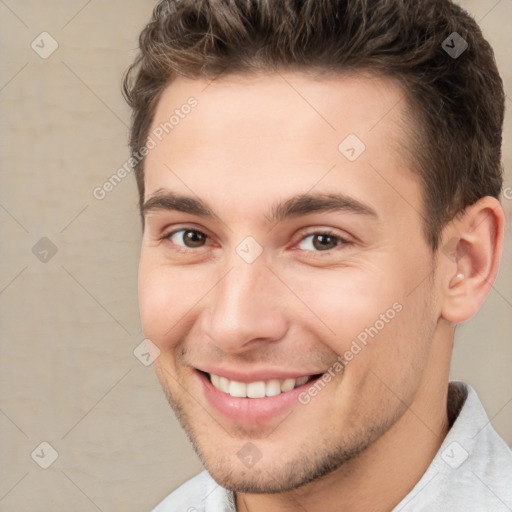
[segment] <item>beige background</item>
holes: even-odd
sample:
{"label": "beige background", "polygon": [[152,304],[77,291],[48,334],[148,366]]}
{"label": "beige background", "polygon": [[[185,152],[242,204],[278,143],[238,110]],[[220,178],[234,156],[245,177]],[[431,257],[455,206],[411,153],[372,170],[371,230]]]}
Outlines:
{"label": "beige background", "polygon": [[[100,186],[126,161],[129,113],[120,93],[121,74],[134,56],[139,32],[148,19],[154,2],[139,0],[80,1],[60,0],[0,0],[0,168],[1,172],[0,207],[1,244],[0,301],[1,353],[0,420],[1,438],[0,511],[37,512],[143,511],[151,508],[179,484],[200,470],[200,466],[169,408],[151,367],[145,367],[132,353],[143,338],[137,307],[137,270],[140,235],[135,178],[130,174],[101,201],[93,197],[93,188]],[[459,327],[451,377],[467,381],[476,388],[497,431],[512,445],[512,230],[510,222],[512,199],[503,200],[509,219],[504,257],[499,278],[479,316]],[[512,0],[470,0],[459,2],[473,13],[494,48],[508,94],[505,145],[506,187],[512,187],[511,102],[512,95],[511,38]],[[58,50],[43,60],[30,45],[45,30],[58,42]],[[44,263],[33,252],[33,246],[46,236],[58,251]],[[58,452],[58,459],[46,470],[34,462],[50,461],[51,449],[38,446],[45,440]],[[48,242],[42,242],[36,248],[49,250]]]}

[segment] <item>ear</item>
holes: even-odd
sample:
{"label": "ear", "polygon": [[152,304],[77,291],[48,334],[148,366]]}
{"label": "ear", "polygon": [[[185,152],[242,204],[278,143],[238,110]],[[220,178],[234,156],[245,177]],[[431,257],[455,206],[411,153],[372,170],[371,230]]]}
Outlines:
{"label": "ear", "polygon": [[498,199],[487,196],[466,208],[462,216],[456,218],[445,228],[439,249],[438,260],[442,301],[441,317],[453,323],[460,323],[473,317],[482,305],[496,278],[499,268],[503,242],[505,217],[503,209]]}

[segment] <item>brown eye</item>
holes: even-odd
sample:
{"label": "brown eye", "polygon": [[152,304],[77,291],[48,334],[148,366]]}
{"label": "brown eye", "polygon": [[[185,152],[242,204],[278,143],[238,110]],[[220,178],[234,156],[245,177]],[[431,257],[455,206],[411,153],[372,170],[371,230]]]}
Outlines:
{"label": "brown eye", "polygon": [[195,248],[203,246],[205,244],[207,237],[205,234],[195,230],[184,229],[176,231],[167,236],[174,244],[190,248]]}
{"label": "brown eye", "polygon": [[303,238],[299,244],[299,248],[309,251],[326,251],[334,248],[344,241],[341,238],[327,233],[314,233]]}
{"label": "brown eye", "polygon": [[318,250],[324,250],[333,248],[337,246],[337,238],[329,235],[323,234],[313,235],[313,246]]}

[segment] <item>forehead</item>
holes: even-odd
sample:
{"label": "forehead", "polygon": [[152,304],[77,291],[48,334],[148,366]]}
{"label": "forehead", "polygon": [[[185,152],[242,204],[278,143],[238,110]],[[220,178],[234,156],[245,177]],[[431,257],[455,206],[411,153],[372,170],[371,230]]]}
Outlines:
{"label": "forehead", "polygon": [[266,196],[305,192],[315,186],[317,192],[327,192],[333,187],[343,187],[360,197],[383,188],[383,176],[390,172],[402,174],[389,176],[395,188],[410,186],[413,177],[402,150],[408,144],[405,119],[406,99],[398,83],[392,79],[367,75],[318,77],[292,72],[249,75],[230,75],[214,81],[186,79],[180,76],[164,90],[156,109],[149,135],[157,144],[146,157],[145,168],[146,198],[162,187],[213,198],[233,200],[239,192],[244,191],[246,208]]}
{"label": "forehead", "polygon": [[[257,132],[260,137],[289,134],[294,135],[307,123],[322,133],[327,130],[341,134],[345,132],[357,132],[363,139],[381,124],[386,129],[403,117],[406,101],[398,80],[369,73],[346,75],[315,75],[303,72],[280,72],[276,73],[257,73],[250,75],[228,75],[222,78],[210,81],[203,79],[194,80],[178,77],[165,88],[158,103],[152,125],[152,130],[169,120],[174,111],[180,111],[191,97],[196,99],[198,108],[193,108],[186,125],[198,134],[216,135],[211,128],[217,128],[222,124],[233,129],[242,128],[244,133]],[[176,143],[187,142],[187,132],[176,124],[172,129]],[[298,127],[293,121],[299,121]]]}

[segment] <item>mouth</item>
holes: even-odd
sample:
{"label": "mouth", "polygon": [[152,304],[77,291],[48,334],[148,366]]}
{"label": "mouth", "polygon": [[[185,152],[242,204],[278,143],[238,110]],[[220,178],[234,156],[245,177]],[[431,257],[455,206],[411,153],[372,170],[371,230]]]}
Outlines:
{"label": "mouth", "polygon": [[299,396],[325,374],[321,373],[294,376],[291,372],[280,369],[274,372],[270,369],[250,372],[224,368],[217,371],[213,368],[195,369],[194,374],[213,415],[222,417],[231,423],[235,423],[249,427],[271,428],[275,422],[289,414],[291,409],[299,404],[302,415],[306,409],[299,403]]}
{"label": "mouth", "polygon": [[211,373],[201,372],[208,378],[211,384],[219,391],[233,397],[257,399],[259,398],[272,397],[285,393],[304,385],[322,376],[322,374],[318,374],[293,378],[279,379],[260,380],[252,382],[241,382]]}

